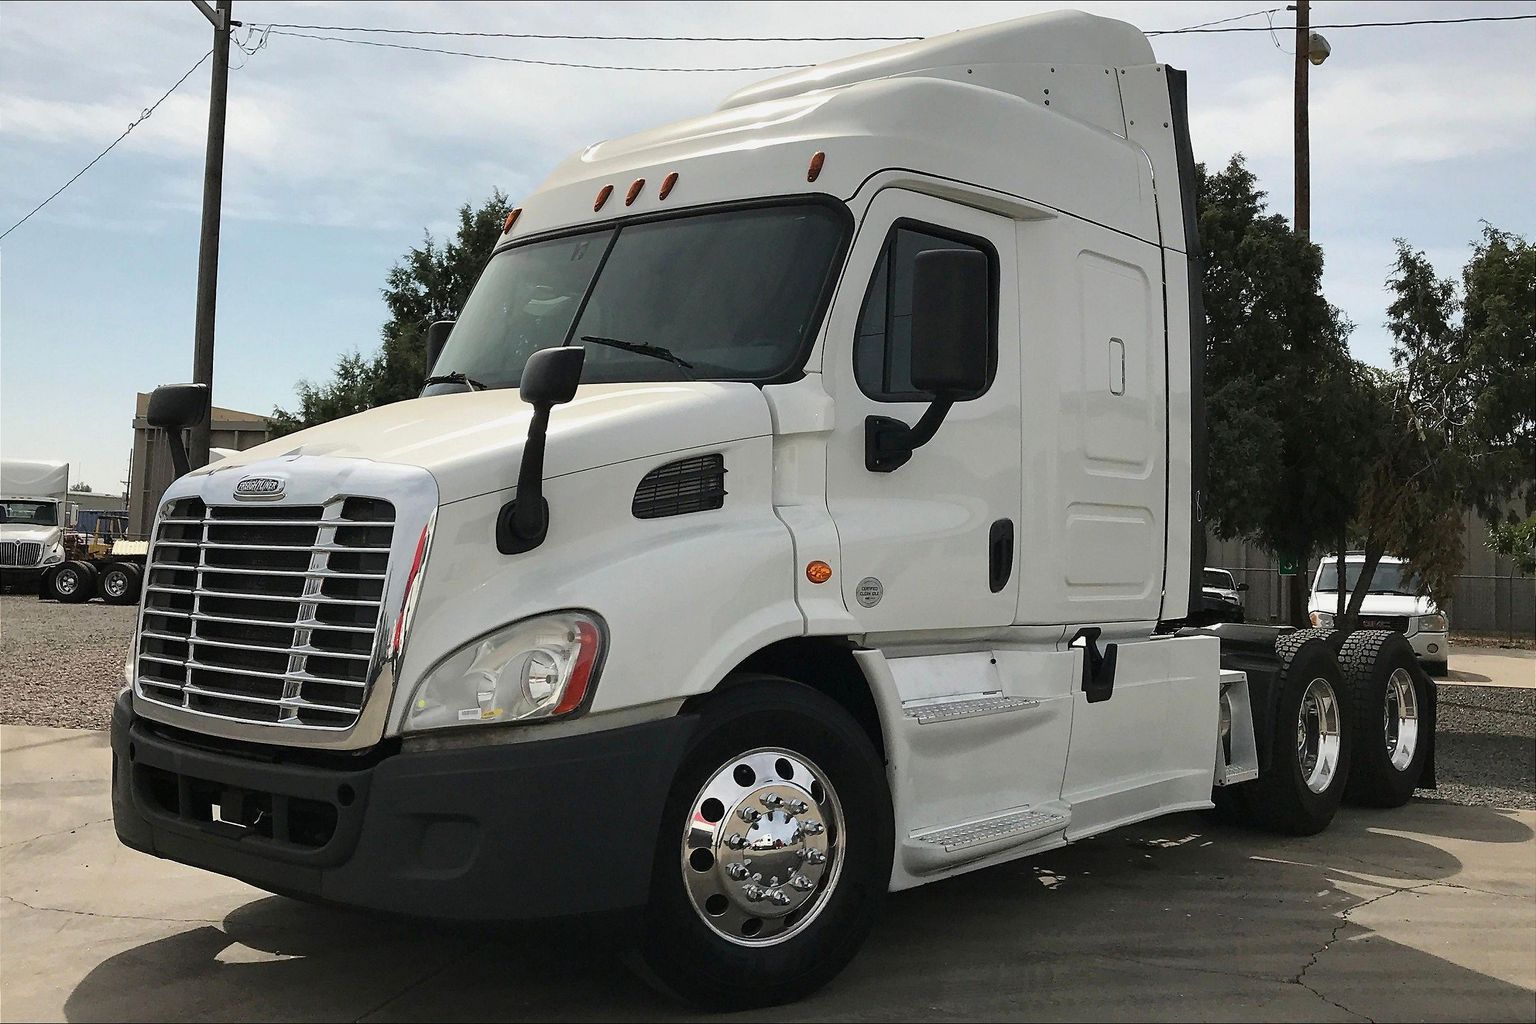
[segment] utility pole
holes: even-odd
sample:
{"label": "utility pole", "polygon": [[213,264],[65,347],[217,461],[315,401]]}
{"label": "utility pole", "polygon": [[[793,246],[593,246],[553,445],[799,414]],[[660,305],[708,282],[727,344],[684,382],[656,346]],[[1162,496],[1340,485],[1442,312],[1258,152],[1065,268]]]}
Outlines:
{"label": "utility pole", "polygon": [[[212,24],[214,32],[208,132],[206,150],[195,319],[194,382],[206,384],[211,396],[213,381],[216,301],[230,38],[232,25],[230,0],[217,0],[216,9],[203,0],[191,0]],[[212,407],[210,403],[208,416],[192,426],[188,453],[190,466],[194,469],[207,465],[209,459]]]}
{"label": "utility pole", "polygon": [[1308,95],[1309,83],[1310,50],[1309,5],[1308,0],[1299,0],[1296,4],[1294,129],[1295,133],[1294,170],[1294,231],[1305,237],[1310,235],[1310,172]]}

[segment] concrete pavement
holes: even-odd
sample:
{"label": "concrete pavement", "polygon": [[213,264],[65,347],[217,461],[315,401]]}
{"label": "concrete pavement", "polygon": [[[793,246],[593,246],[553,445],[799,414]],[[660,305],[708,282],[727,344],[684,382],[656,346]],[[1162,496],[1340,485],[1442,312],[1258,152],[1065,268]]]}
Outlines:
{"label": "concrete pavement", "polygon": [[1447,676],[1437,682],[1536,689],[1536,651],[1531,650],[1453,645],[1450,652]]}
{"label": "concrete pavement", "polygon": [[[1536,1012],[1536,814],[1417,801],[1398,811],[1347,811],[1320,838],[1284,839],[1215,826],[1196,815],[1181,815],[1127,829],[1061,851],[893,896],[875,933],[851,967],[822,994],[772,1013],[772,1020],[1000,1019],[1373,1020],[1533,1020]],[[0,730],[0,1013],[6,1020],[288,1020],[682,1019],[687,1012],[635,983],[606,953],[567,930],[538,927],[492,933],[412,924],[304,905],[118,846],[109,819],[109,758],[105,733],[8,726]]]}

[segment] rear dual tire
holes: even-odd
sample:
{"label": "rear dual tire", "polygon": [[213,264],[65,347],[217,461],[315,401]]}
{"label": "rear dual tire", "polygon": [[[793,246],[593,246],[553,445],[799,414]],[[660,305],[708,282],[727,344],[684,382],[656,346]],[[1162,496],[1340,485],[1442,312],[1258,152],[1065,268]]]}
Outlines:
{"label": "rear dual tire", "polygon": [[1422,779],[1432,740],[1433,684],[1418,663],[1410,644],[1400,633],[1373,630],[1352,633],[1344,640],[1338,656],[1345,678],[1350,704],[1349,724],[1354,760],[1345,795],[1352,804],[1389,808],[1407,804]]}
{"label": "rear dual tire", "polygon": [[48,572],[43,578],[40,589],[40,598],[47,600],[54,600],[64,603],[80,603],[90,600],[95,593],[98,572],[90,563],[71,559],[59,565]]}
{"label": "rear dual tire", "polygon": [[113,605],[128,605],[136,603],[140,594],[142,583],[142,571],[136,564],[128,562],[112,562],[102,569],[96,582],[96,593],[105,603]]}

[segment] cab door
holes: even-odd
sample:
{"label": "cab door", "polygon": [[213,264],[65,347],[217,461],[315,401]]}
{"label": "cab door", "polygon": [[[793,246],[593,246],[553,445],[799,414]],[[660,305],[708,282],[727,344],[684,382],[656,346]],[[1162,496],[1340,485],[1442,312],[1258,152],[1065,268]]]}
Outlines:
{"label": "cab door", "polygon": [[[859,230],[829,319],[822,365],[825,382],[836,401],[836,421],[828,452],[827,499],[841,547],[841,587],[846,606],[867,633],[954,630],[1003,626],[1015,621],[1021,492],[1021,439],[1018,294],[1014,221],[1000,216],[896,188],[876,195]],[[992,352],[990,378],[984,391],[955,402],[933,437],[900,466],[886,473],[868,464],[868,419],[885,416],[915,426],[933,401],[914,387],[911,376],[911,332],[914,260],[933,249],[961,249],[984,253],[991,266]]]}

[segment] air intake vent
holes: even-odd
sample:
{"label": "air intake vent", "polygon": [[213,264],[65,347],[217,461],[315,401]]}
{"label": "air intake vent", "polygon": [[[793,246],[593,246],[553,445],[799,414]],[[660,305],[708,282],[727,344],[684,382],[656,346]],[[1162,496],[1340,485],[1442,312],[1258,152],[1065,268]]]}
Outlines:
{"label": "air intake vent", "polygon": [[632,504],[632,514],[638,519],[652,519],[722,508],[727,491],[724,487],[725,468],[722,455],[717,453],[670,463],[649,472],[638,485]]}

